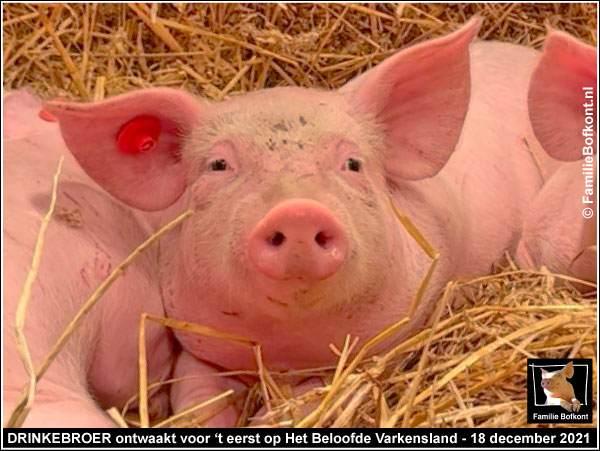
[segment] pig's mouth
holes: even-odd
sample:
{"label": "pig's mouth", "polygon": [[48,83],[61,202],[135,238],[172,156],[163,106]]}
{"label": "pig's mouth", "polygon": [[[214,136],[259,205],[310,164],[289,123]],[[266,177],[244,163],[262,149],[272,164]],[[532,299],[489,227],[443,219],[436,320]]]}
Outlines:
{"label": "pig's mouth", "polygon": [[277,296],[267,295],[266,299],[268,303],[280,308],[297,307],[305,311],[317,305],[323,305],[326,297],[324,293],[304,288],[293,291],[289,296]]}

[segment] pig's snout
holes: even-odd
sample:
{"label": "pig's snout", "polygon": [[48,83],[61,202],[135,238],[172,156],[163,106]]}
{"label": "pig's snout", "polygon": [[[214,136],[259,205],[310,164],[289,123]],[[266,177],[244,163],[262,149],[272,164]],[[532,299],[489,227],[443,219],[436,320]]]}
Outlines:
{"label": "pig's snout", "polygon": [[325,206],[313,200],[300,199],[286,201],[273,208],[255,227],[250,236],[249,253],[252,263],[267,277],[278,280],[296,279],[308,281],[322,280],[334,274],[341,266],[346,256],[347,248],[347,238],[343,226]]}

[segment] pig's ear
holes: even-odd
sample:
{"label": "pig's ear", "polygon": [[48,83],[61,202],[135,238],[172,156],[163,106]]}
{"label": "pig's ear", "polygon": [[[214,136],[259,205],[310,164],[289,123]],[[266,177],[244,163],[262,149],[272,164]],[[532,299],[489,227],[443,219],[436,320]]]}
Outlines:
{"label": "pig's ear", "polygon": [[82,104],[55,101],[44,104],[44,110],[54,115],[58,119],[65,143],[86,173],[117,199],[138,209],[152,211],[166,208],[177,200],[185,190],[185,174],[181,162],[181,150],[182,140],[202,115],[202,106],[194,97],[181,91],[165,88],[155,88],[121,95],[101,102]]}
{"label": "pig's ear", "polygon": [[444,37],[413,46],[401,51],[346,85],[339,92],[349,96],[350,102],[372,115],[383,125],[387,140],[386,145],[385,166],[389,177],[414,180],[433,176],[444,166],[454,150],[459,138],[469,103],[470,85],[469,45],[477,34],[483,19],[477,16],[457,31]]}
{"label": "pig's ear", "polygon": [[[528,103],[530,117],[534,132],[543,147],[550,156],[563,161],[572,161],[582,158],[582,149],[586,144],[582,131],[586,124],[585,103],[590,105],[591,118],[596,118],[596,103],[597,73],[596,68],[597,50],[593,47],[580,42],[566,33],[551,29],[546,39],[541,57],[532,75],[529,88]],[[596,127],[593,123],[593,142],[596,143]],[[585,87],[594,89],[592,91],[583,91]],[[588,92],[594,97],[586,98]]]}
{"label": "pig's ear", "polygon": [[545,378],[547,376],[548,372],[548,371],[542,368],[541,371],[542,377]]}
{"label": "pig's ear", "polygon": [[563,368],[563,372],[564,372],[566,378],[569,379],[573,377],[574,373],[574,371],[573,362],[571,361]]}

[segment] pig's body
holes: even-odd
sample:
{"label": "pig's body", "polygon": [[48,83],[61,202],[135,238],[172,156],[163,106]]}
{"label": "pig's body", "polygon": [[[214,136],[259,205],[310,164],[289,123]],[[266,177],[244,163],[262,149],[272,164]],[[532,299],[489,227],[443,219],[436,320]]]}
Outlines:
{"label": "pig's body", "polygon": [[[517,249],[517,260],[522,267],[535,268],[546,267],[553,273],[570,275],[576,278],[596,282],[597,253],[595,248],[596,240],[596,223],[593,218],[584,217],[584,208],[596,210],[595,202],[588,204],[582,202],[583,198],[594,201],[595,196],[586,195],[586,182],[583,172],[583,161],[569,162],[552,176],[532,203],[532,207],[526,216],[523,232],[523,238]],[[590,178],[596,179],[596,163],[589,168]],[[592,289],[591,285],[577,284],[582,291],[588,291]],[[596,184],[590,182],[588,192],[595,192]]]}
{"label": "pig's body", "polygon": [[[4,416],[6,420],[28,378],[17,353],[14,341],[14,321],[16,308],[29,268],[41,221],[49,207],[53,176],[61,154],[65,157],[59,185],[55,213],[47,230],[40,266],[32,292],[26,318],[25,336],[36,368],[85,301],[105,278],[150,232],[134,211],[110,198],[84,173],[65,147],[57,124],[42,121],[37,117],[41,104],[28,93],[20,91],[8,95],[4,101],[4,231],[4,306],[3,353]],[[24,425],[37,427],[110,426],[113,422],[97,408],[93,396],[103,408],[120,407],[137,392],[137,336],[140,313],[146,311],[161,315],[163,311],[156,278],[157,250],[148,250],[114,285],[92,311],[38,385],[34,406]],[[148,341],[151,379],[168,378],[173,357],[170,337],[157,327],[152,325]]]}

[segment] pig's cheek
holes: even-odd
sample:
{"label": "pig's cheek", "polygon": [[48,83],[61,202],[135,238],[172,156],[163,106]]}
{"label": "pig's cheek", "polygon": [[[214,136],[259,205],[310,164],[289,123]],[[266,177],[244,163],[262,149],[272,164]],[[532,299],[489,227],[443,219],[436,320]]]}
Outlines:
{"label": "pig's cheek", "polygon": [[192,185],[190,189],[190,207],[197,211],[206,210],[219,192],[219,185],[218,180],[213,180],[209,177],[199,180]]}
{"label": "pig's cheek", "polygon": [[181,249],[181,257],[186,269],[188,275],[195,278],[200,276],[199,272],[201,268],[206,268],[207,262],[214,258],[215,252],[210,238],[213,233],[209,225],[201,219],[186,224],[182,230],[181,240],[184,244]]}
{"label": "pig's cheek", "polygon": [[384,238],[387,228],[386,219],[386,213],[390,210],[389,201],[385,195],[379,195],[379,192],[374,190],[371,184],[367,181],[363,180],[358,184],[358,188],[348,189],[340,200],[339,208],[344,212],[342,216],[344,221],[351,230],[350,231],[353,237],[358,240],[364,239],[370,241],[379,237]]}
{"label": "pig's cheek", "polygon": [[364,173],[360,172],[356,172],[347,170],[343,170],[339,172],[341,177],[351,190],[355,190],[361,193],[365,193],[365,194],[369,192],[369,182]]}

